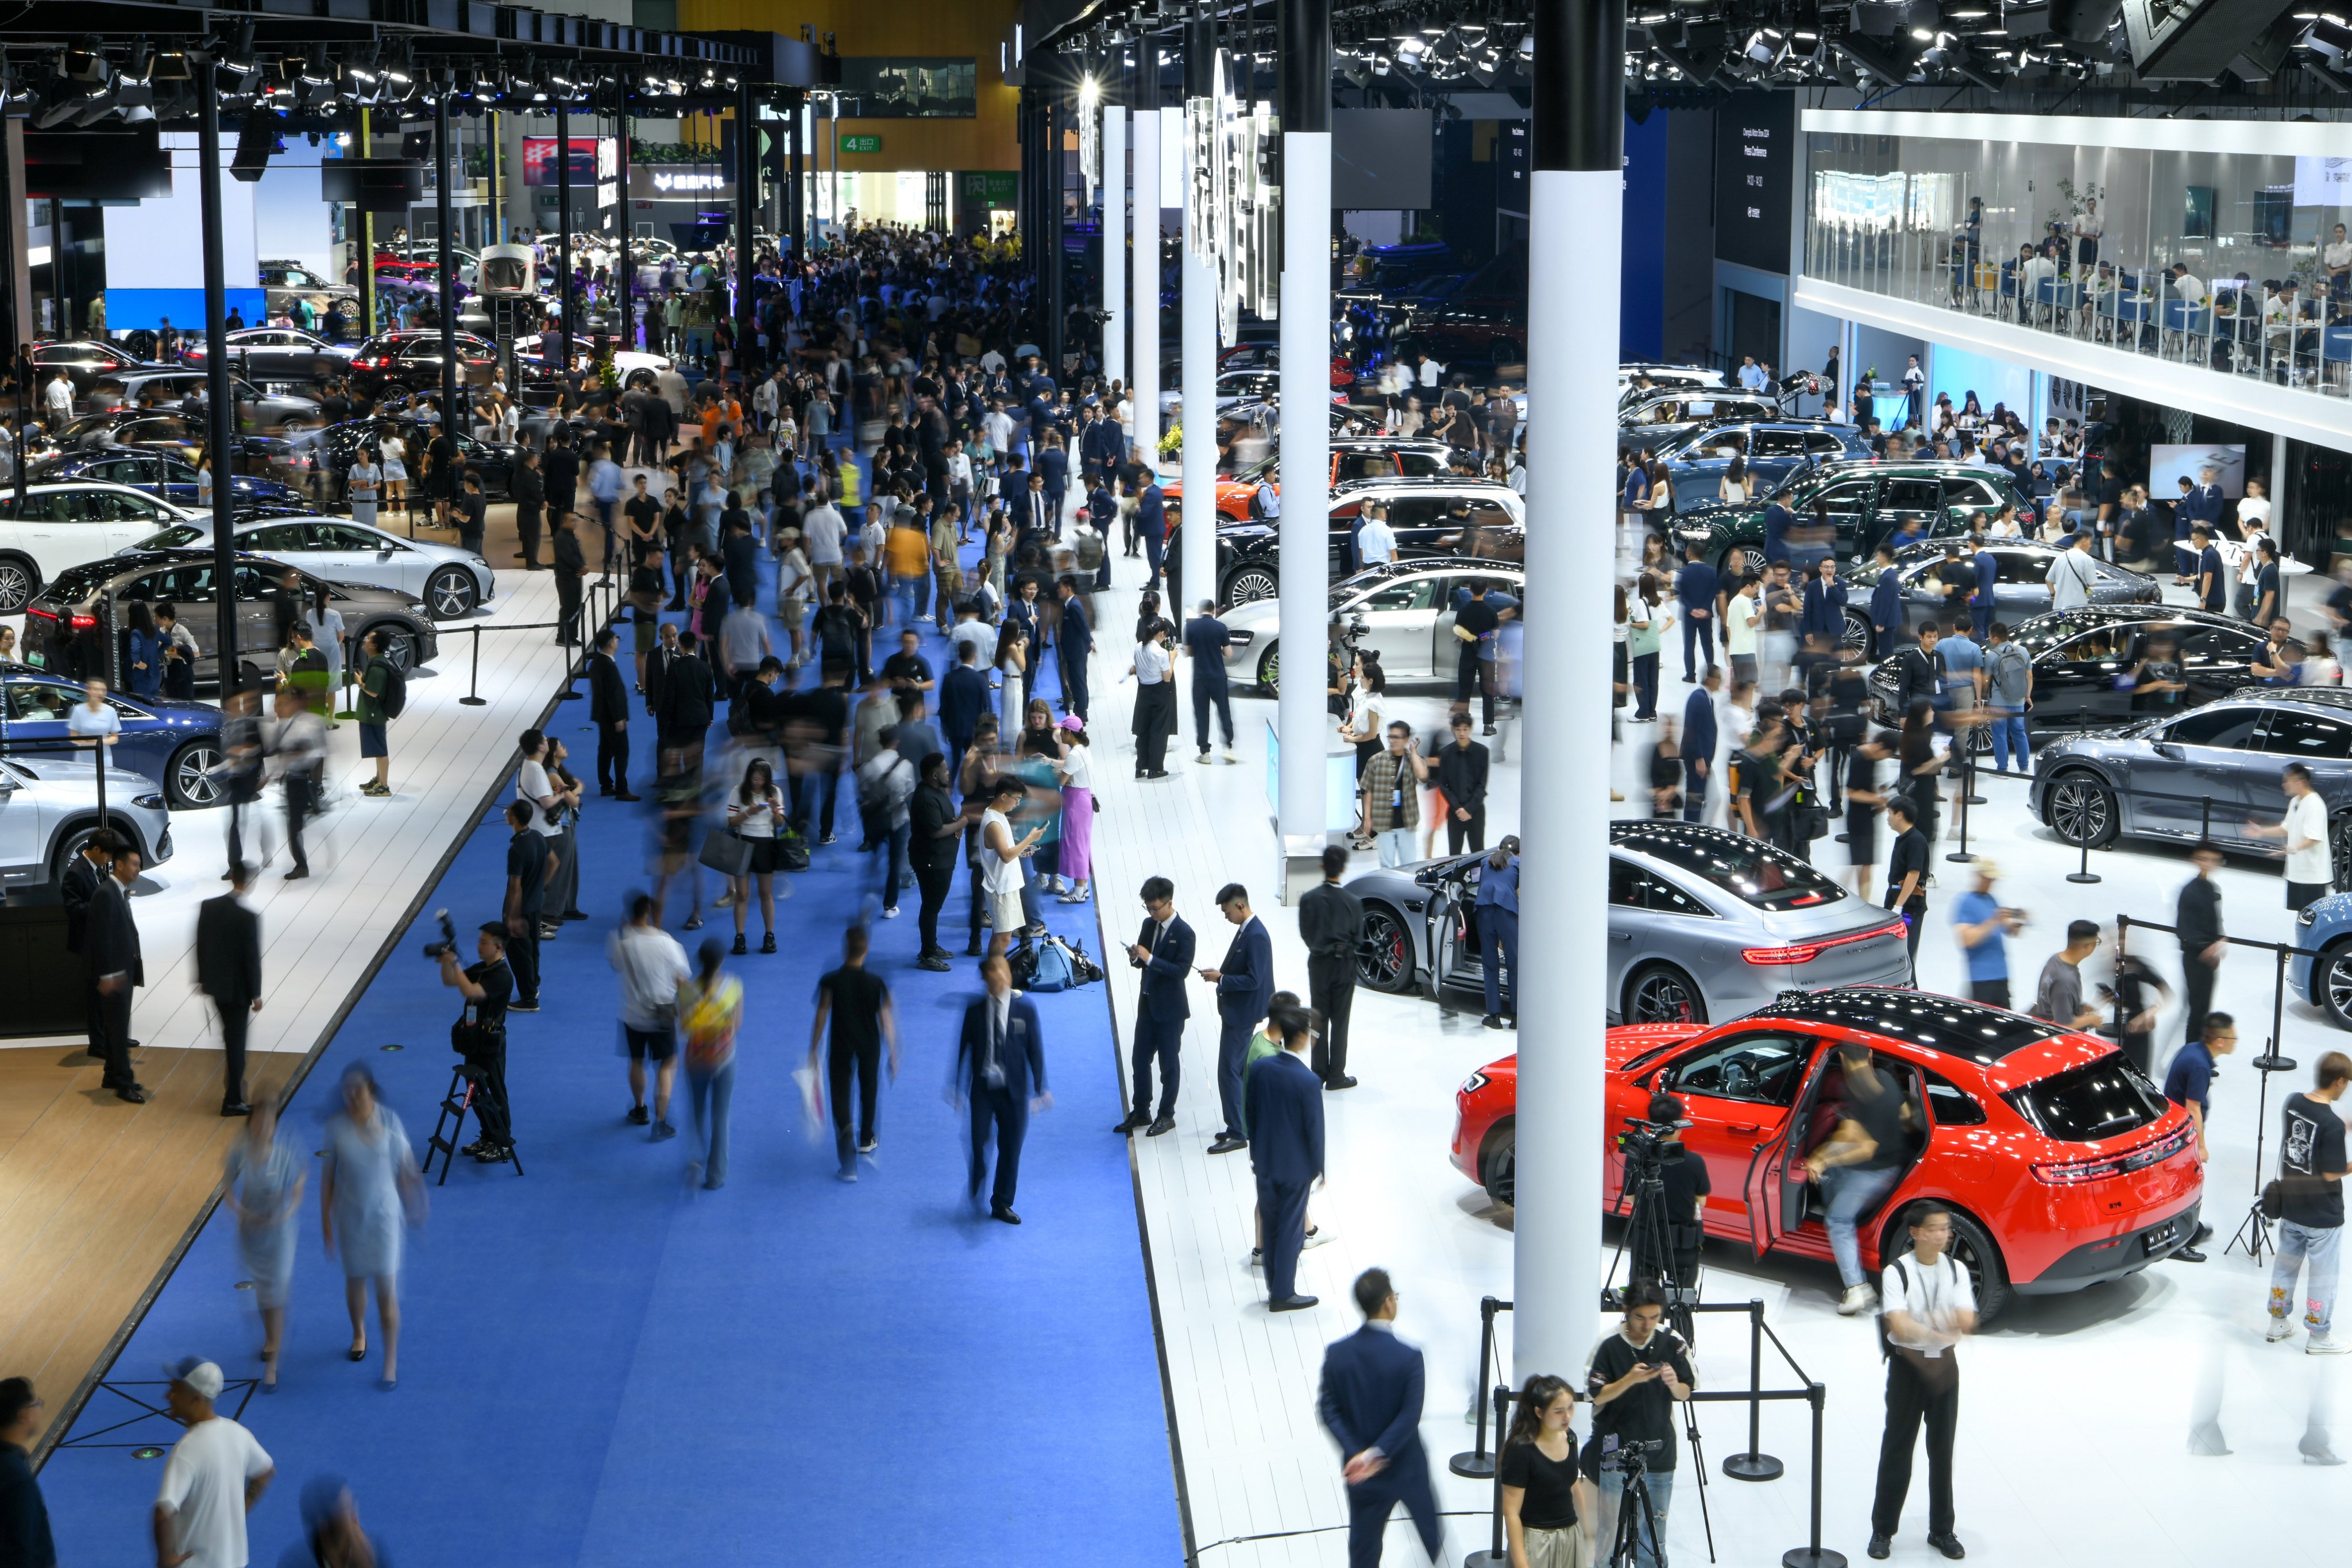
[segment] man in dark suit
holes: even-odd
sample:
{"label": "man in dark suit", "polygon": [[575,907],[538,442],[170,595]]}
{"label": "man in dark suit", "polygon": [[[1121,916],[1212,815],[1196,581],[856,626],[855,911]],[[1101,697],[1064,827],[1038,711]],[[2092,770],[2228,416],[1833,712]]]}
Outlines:
{"label": "man in dark suit", "polygon": [[546,495],[545,485],[537,453],[527,447],[519,451],[510,474],[509,487],[516,507],[516,526],[521,549],[518,553],[527,572],[545,569],[538,557]]}
{"label": "man in dark suit", "polygon": [[978,659],[978,647],[970,641],[952,646],[959,661],[941,680],[938,702],[940,722],[948,744],[947,754],[951,762],[959,762],[970,745],[980,716],[990,709],[990,687]]}
{"label": "man in dark suit", "polygon": [[103,1036],[99,1053],[104,1061],[103,1085],[126,1102],[142,1103],[147,1094],[135,1079],[129,1058],[131,992],[144,983],[139,932],[128,903],[128,889],[137,879],[142,860],[137,850],[122,845],[114,856],[110,874],[100,882],[89,904],[84,941],[85,957],[99,996]]}
{"label": "man in dark suit", "polygon": [[225,1051],[223,1116],[243,1116],[251,1112],[245,1095],[245,1057],[249,1017],[262,1006],[261,946],[257,914],[243,902],[250,870],[243,862],[234,862],[230,869],[231,891],[201,903],[196,937],[197,985],[211,998],[218,1013]]}
{"label": "man in dark suit", "polygon": [[1156,580],[1162,572],[1167,535],[1163,491],[1157,479],[1147,471],[1147,481],[1139,493],[1137,510],[1137,529],[1142,539],[1152,577]]}
{"label": "man in dark suit", "polygon": [[637,799],[628,791],[627,770],[630,747],[627,731],[629,689],[614,657],[619,635],[609,626],[599,632],[588,665],[591,707],[589,715],[598,731],[596,770],[599,795],[625,801]]}
{"label": "man in dark suit", "polygon": [[1266,1016],[1274,991],[1270,935],[1251,910],[1245,889],[1237,883],[1225,886],[1216,898],[1222,913],[1237,929],[1221,967],[1201,970],[1202,978],[1215,986],[1220,1023],[1218,1089],[1224,1126],[1208,1151],[1213,1154],[1231,1152],[1249,1146],[1244,1131],[1243,1068],[1256,1024]]}
{"label": "man in dark suit", "polygon": [[[110,830],[103,829],[92,835],[71,858],[62,881],[61,895],[67,916],[67,944],[69,952],[85,960],[89,906],[108,876],[121,840]],[[102,999],[92,971],[85,982],[86,1016],[89,1055],[103,1058],[105,1029]]]}
{"label": "man in dark suit", "polygon": [[577,646],[580,638],[585,560],[577,534],[578,520],[575,513],[566,510],[557,513],[551,554],[559,598],[559,643],[566,647]]}
{"label": "man in dark suit", "polygon": [[1299,935],[1308,951],[1309,1004],[1322,1020],[1312,1057],[1313,1072],[1328,1090],[1353,1088],[1358,1080],[1346,1073],[1349,1021],[1363,916],[1361,901],[1339,883],[1349,858],[1344,847],[1328,846],[1322,855],[1323,881],[1299,899]]}
{"label": "man in dark suit", "polygon": [[660,765],[663,774],[700,770],[705,741],[716,711],[717,689],[711,670],[697,654],[693,633],[686,631],[679,636],[679,654],[665,674],[656,714],[662,757]]}
{"label": "man in dark suit", "polygon": [[541,468],[543,490],[548,514],[557,519],[572,510],[581,465],[579,455],[572,445],[569,428],[559,427],[551,437]]}
{"label": "man in dark suit", "polygon": [[987,958],[981,966],[986,992],[966,1006],[950,1084],[951,1098],[970,1102],[971,1139],[968,1193],[975,1204],[987,1167],[987,1150],[992,1124],[997,1142],[996,1170],[990,1200],[990,1217],[1013,1226],[1023,1222],[1013,1206],[1029,1111],[1050,1109],[1040,1023],[1034,1004],[1013,992],[1009,964],[1002,956]]}
{"label": "man in dark suit", "polygon": [[1191,664],[1191,685],[1199,763],[1210,762],[1210,719],[1213,706],[1221,725],[1225,759],[1236,762],[1234,751],[1234,735],[1224,651],[1231,644],[1231,630],[1215,616],[1213,600],[1201,600],[1198,614],[1183,626],[1182,642]]}
{"label": "man in dark suit", "polygon": [[680,628],[674,623],[664,623],[660,627],[656,647],[646,655],[642,686],[647,716],[658,718],[662,694],[669,670],[673,668],[682,652],[677,640]]}
{"label": "man in dark suit", "polygon": [[[1149,1136],[1158,1136],[1173,1130],[1172,1113],[1179,1089],[1181,1037],[1190,1005],[1184,986],[1192,970],[1196,941],[1191,927],[1174,912],[1172,883],[1166,878],[1153,877],[1140,889],[1148,918],[1128,952],[1130,963],[1143,971],[1131,1058],[1132,1110],[1113,1131],[1123,1135],[1145,1128]],[[1152,1067],[1156,1058],[1160,1071],[1160,1089],[1157,1116],[1151,1114]]]}
{"label": "man in dark suit", "polygon": [[1065,575],[1056,582],[1062,613],[1055,640],[1057,668],[1062,687],[1064,710],[1084,720],[1087,718],[1087,663],[1093,646],[1092,629],[1074,578]]}
{"label": "man in dark suit", "polygon": [[1396,1295],[1386,1270],[1372,1268],[1356,1279],[1352,1293],[1367,1321],[1360,1331],[1327,1347],[1318,1397],[1318,1415],[1341,1447],[1349,1504],[1349,1568],[1371,1568],[1380,1562],[1385,1523],[1396,1504],[1403,1502],[1432,1562],[1441,1561],[1443,1537],[1418,1429],[1425,1387],[1422,1353],[1394,1337]]}
{"label": "man in dark suit", "polygon": [[1247,1077],[1246,1106],[1270,1310],[1279,1312],[1315,1307],[1318,1299],[1297,1291],[1296,1268],[1305,1239],[1308,1198],[1313,1186],[1323,1175],[1325,1144],[1322,1087],[1302,1058],[1314,1038],[1313,1020],[1306,1011],[1286,1006],[1271,1015],[1267,1026],[1281,1039],[1282,1050],[1255,1063]]}

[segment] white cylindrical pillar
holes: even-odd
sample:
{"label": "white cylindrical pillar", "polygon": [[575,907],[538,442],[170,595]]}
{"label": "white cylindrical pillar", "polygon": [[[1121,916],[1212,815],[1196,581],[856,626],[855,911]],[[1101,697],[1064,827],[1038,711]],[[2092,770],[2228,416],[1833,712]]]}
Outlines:
{"label": "white cylindrical pillar", "polygon": [[1190,618],[1201,601],[1219,598],[1215,564],[1217,447],[1214,395],[1218,340],[1215,267],[1196,252],[1196,219],[1188,202],[1181,270],[1181,475],[1184,500],[1184,522],[1179,532],[1182,583],[1188,602],[1178,619]]}
{"label": "white cylindrical pillar", "polygon": [[1142,95],[1133,117],[1132,374],[1133,436],[1140,461],[1157,469],[1160,430],[1160,118],[1155,105],[1158,69],[1156,50],[1139,43],[1147,57],[1141,78]]}
{"label": "white cylindrical pillar", "polygon": [[1126,137],[1127,112],[1123,105],[1105,104],[1102,109],[1101,149],[1102,165],[1101,203],[1101,283],[1103,305],[1108,318],[1103,328],[1102,374],[1105,384],[1127,381],[1127,239],[1128,186]]}
{"label": "white cylindrical pillar", "polygon": [[1330,204],[1331,137],[1328,130],[1283,132],[1283,267],[1279,286],[1279,653],[1284,668],[1278,684],[1279,819],[1288,855],[1318,852],[1327,828],[1326,762],[1327,713],[1322,669],[1328,612]]}
{"label": "white cylindrical pillar", "polygon": [[1588,540],[1608,536],[1614,440],[1622,188],[1622,5],[1617,0],[1535,0],[1529,256],[1584,258],[1591,274],[1531,268],[1526,551],[1528,615],[1520,658],[1524,778],[1556,782],[1559,790],[1522,817],[1520,971],[1513,976],[1517,1018],[1513,1358],[1515,1383],[1539,1373],[1573,1378],[1591,1347],[1600,1313],[1608,928],[1609,776],[1595,762],[1611,756],[1611,576],[1593,570]]}

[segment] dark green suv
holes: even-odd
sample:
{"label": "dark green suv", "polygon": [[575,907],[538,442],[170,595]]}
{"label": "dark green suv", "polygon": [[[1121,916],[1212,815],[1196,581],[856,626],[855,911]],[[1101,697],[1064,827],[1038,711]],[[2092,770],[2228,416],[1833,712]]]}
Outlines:
{"label": "dark green suv", "polygon": [[[2006,473],[1975,464],[1940,460],[1892,463],[1860,459],[1820,465],[1797,483],[1790,509],[1800,528],[1807,526],[1818,512],[1825,513],[1833,527],[1838,558],[1865,557],[1881,542],[1916,522],[1923,539],[1965,534],[1977,521],[2012,502],[2029,516],[2033,504]],[[1696,543],[1718,569],[1740,568],[1746,574],[1759,574],[1765,563],[1765,514],[1770,502],[1766,498],[1742,506],[1719,506],[1682,512],[1671,530],[1678,556]]]}

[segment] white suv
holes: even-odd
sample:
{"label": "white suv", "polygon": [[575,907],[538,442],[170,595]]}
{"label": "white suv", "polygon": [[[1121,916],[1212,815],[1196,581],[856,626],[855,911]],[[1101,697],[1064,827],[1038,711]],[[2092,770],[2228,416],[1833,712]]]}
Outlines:
{"label": "white suv", "polygon": [[16,615],[62,571],[115,553],[172,524],[186,521],[189,514],[152,495],[123,485],[96,479],[28,484],[21,510],[14,484],[0,481],[0,615]]}

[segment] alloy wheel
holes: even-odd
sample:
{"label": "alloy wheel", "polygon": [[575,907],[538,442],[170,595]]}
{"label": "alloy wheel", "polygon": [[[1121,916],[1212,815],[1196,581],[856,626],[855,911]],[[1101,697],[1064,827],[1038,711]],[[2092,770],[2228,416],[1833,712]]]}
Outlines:
{"label": "alloy wheel", "polygon": [[2087,778],[2071,777],[2059,781],[2051,793],[2050,823],[2068,843],[2096,846],[2104,842],[2112,830],[2113,803],[2105,787]]}
{"label": "alloy wheel", "polygon": [[223,764],[222,752],[211,742],[195,742],[182,748],[173,758],[171,768],[168,791],[173,805],[199,808],[214,805],[221,799],[221,785],[215,771]]}

